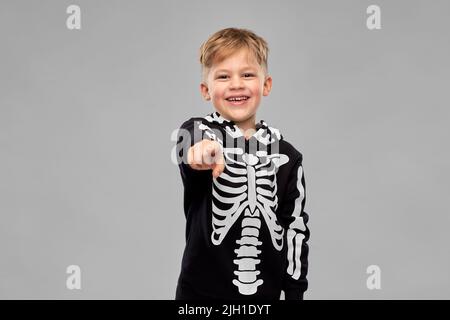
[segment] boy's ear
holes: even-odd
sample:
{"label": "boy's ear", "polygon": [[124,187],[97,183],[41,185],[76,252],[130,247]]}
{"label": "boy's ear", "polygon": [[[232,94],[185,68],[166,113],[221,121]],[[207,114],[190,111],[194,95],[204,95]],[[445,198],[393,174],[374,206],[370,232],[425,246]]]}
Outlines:
{"label": "boy's ear", "polygon": [[272,78],[271,76],[267,76],[265,81],[264,84],[263,92],[263,96],[265,96],[269,95],[270,92],[272,87]]}
{"label": "boy's ear", "polygon": [[200,85],[200,90],[202,95],[205,100],[209,101],[211,99],[209,94],[209,90],[207,86],[207,85],[202,82]]}

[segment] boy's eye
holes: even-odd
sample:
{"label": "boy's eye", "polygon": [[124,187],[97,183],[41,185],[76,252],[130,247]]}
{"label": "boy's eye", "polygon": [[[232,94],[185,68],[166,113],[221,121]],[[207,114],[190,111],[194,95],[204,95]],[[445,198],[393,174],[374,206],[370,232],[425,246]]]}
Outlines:
{"label": "boy's eye", "polygon": [[[244,73],[243,75],[245,78],[254,77],[254,74],[250,73]],[[228,77],[227,75],[220,75],[216,78],[220,79],[224,79]]]}

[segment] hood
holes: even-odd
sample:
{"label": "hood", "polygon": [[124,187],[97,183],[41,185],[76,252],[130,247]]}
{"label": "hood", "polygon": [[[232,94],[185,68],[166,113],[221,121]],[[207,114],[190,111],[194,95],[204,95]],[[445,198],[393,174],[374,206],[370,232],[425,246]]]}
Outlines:
{"label": "hood", "polygon": [[[278,129],[268,126],[264,120],[260,120],[255,126],[257,131],[250,137],[256,139],[260,142],[266,145],[276,142],[283,139],[282,135]],[[204,118],[207,122],[215,124],[221,127],[230,135],[234,138],[244,137],[241,131],[234,121],[224,118],[219,112],[215,111],[215,112],[208,114]]]}

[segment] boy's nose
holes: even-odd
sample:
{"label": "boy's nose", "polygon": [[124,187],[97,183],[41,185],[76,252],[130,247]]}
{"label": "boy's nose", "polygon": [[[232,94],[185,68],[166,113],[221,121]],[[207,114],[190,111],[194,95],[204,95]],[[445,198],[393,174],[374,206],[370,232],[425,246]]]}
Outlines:
{"label": "boy's nose", "polygon": [[239,77],[233,77],[231,80],[230,85],[230,89],[242,88],[243,86],[243,80]]}

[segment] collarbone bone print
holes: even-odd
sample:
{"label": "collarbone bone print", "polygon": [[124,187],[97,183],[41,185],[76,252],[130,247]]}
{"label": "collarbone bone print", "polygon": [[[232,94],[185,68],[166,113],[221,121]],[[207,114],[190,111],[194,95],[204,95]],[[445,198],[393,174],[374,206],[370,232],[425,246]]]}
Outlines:
{"label": "collarbone bone print", "polygon": [[[236,258],[233,262],[238,269],[233,272],[237,277],[232,283],[237,286],[240,294],[251,295],[256,293],[259,286],[263,284],[263,280],[258,278],[259,273],[258,266],[261,261],[257,258],[261,252],[258,248],[262,243],[259,238],[259,233],[261,229],[261,224],[265,222],[269,231],[274,248],[279,251],[283,248],[284,229],[278,222],[275,213],[278,207],[277,186],[276,174],[279,167],[287,163],[289,159],[287,155],[278,153],[268,154],[266,150],[257,150],[253,153],[247,153],[242,147],[230,147],[222,146],[225,160],[225,169],[217,179],[213,179],[212,198],[212,229],[211,240],[214,245],[220,245],[233,225],[243,213],[243,217],[241,225],[241,237],[236,242],[238,247],[235,251]],[[263,146],[274,141],[267,135],[263,136],[261,128],[253,135]],[[227,127],[226,132],[234,132],[233,138],[239,138],[238,130],[231,130]],[[209,131],[209,126],[198,126],[203,130]]]}

